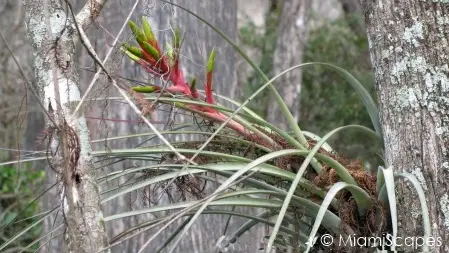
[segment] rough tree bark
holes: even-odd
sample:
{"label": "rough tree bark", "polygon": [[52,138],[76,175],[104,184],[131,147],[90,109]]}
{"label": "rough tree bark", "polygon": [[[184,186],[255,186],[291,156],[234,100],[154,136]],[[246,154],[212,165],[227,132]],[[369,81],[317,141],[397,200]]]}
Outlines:
{"label": "rough tree bark", "polygon": [[[47,132],[49,139],[53,139],[51,146],[51,152],[53,156],[51,160],[52,166],[58,173],[58,177],[61,181],[60,190],[61,197],[59,203],[61,207],[66,227],[64,238],[63,252],[83,252],[88,253],[95,252],[108,244],[101,212],[99,200],[99,192],[95,182],[95,172],[92,160],[91,149],[89,141],[89,133],[84,115],[72,115],[73,104],[77,103],[80,99],[79,87],[79,76],[74,64],[75,44],[78,38],[74,21],[58,0],[25,0],[26,23],[30,42],[34,53],[34,67],[37,86],[42,95],[41,99],[51,116],[47,120]],[[77,17],[77,21],[83,29],[87,29],[89,25],[98,15],[105,1],[97,0],[88,2]],[[55,173],[48,173],[50,177]]]}
{"label": "rough tree bark", "polygon": [[[449,252],[449,244],[444,243],[449,240],[449,131],[449,80],[448,76],[449,48],[448,44],[449,28],[449,2],[444,0],[422,1],[369,1],[362,1],[374,71],[384,138],[386,164],[393,167],[396,172],[406,171],[415,175],[424,188],[430,215],[432,230],[431,236],[436,240],[439,236],[443,243],[442,247],[431,247],[431,252]],[[419,236],[423,234],[419,202],[414,190],[404,181],[399,181],[397,185],[399,215],[399,236]],[[407,249],[414,252],[419,250]]]}
{"label": "rough tree bark", "polygon": [[[278,35],[276,43],[273,66],[273,73],[276,75],[288,68],[298,64],[302,63],[303,50],[307,41],[308,21],[311,4],[311,0],[286,0],[282,2],[282,12],[280,17],[280,21],[277,33]],[[301,70],[294,70],[284,75],[276,81],[274,85],[292,113],[297,122],[299,118],[299,99],[302,77]],[[289,128],[286,121],[280,111],[279,107],[276,103],[272,103],[268,108],[267,115],[269,121],[276,124],[280,128],[285,129]]]}

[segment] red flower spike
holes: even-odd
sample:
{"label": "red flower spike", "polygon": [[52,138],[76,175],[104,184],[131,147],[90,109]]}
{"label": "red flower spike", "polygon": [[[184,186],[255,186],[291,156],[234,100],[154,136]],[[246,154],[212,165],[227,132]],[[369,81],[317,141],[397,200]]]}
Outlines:
{"label": "red flower spike", "polygon": [[[173,43],[174,50],[172,62],[174,64],[171,66],[168,56],[162,54],[160,48],[156,39],[147,20],[143,18],[142,25],[142,29],[130,21],[130,26],[135,36],[137,41],[141,48],[141,53],[135,48],[128,46],[123,48],[131,50],[124,50],[129,57],[145,68],[145,70],[157,77],[160,77],[171,82],[172,86],[165,88],[167,92],[175,94],[182,94],[189,98],[199,99],[199,94],[196,88],[196,82],[194,78],[189,85],[186,81],[180,66],[179,53],[179,49],[181,40],[178,29],[175,32]],[[216,122],[225,122],[229,117],[209,106],[185,104],[188,109],[203,115],[204,117]],[[215,50],[213,49],[210,54],[207,64],[205,89],[206,97],[206,103],[215,104],[216,102],[213,95],[212,85],[213,73],[215,61]],[[249,136],[251,132],[234,120],[230,120],[227,124],[228,127],[245,136]],[[144,93],[161,92],[160,86],[146,86],[144,87],[133,87],[133,91]]]}

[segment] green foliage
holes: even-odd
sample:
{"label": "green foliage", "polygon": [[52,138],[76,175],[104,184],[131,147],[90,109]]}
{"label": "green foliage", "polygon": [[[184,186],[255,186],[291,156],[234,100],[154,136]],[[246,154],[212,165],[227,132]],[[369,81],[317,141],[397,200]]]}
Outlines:
{"label": "green foliage", "polygon": [[[33,170],[28,166],[21,169],[26,171],[26,173],[20,173],[16,167],[1,166],[0,169],[0,237],[0,245],[4,243],[6,238],[10,238],[33,222],[35,220],[31,219],[18,222],[5,228],[3,227],[8,224],[19,214],[21,218],[25,218],[33,216],[38,213],[39,209],[38,203],[34,203],[20,214],[24,207],[28,205],[35,196],[35,186],[39,185],[43,182],[44,172],[39,170]],[[32,229],[24,236],[19,240],[15,241],[10,247],[20,247],[28,244],[40,236],[41,230],[41,226],[37,226]],[[18,180],[21,180],[26,183],[18,192],[16,188]],[[35,245],[31,248],[37,248],[38,245]]]}

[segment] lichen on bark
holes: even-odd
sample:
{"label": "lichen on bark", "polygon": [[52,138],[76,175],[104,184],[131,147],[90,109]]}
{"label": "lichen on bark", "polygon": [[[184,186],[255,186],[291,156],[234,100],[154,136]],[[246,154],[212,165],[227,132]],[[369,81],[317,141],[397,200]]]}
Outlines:
{"label": "lichen on bark", "polygon": [[[48,127],[47,131],[52,133],[53,141],[50,154],[52,167],[58,172],[57,177],[61,182],[59,191],[61,198],[56,197],[57,192],[53,192],[53,201],[60,205],[62,210],[66,227],[64,239],[65,245],[62,249],[59,243],[49,250],[56,252],[97,252],[102,248],[108,245],[104,224],[100,222],[102,218],[100,204],[99,191],[95,184],[95,170],[93,165],[86,121],[83,116],[72,116],[71,103],[80,101],[79,80],[78,72],[75,66],[75,44],[78,38],[73,21],[63,8],[59,0],[26,0],[24,2],[29,40],[34,52],[34,62],[37,85],[42,95],[41,100],[50,114],[54,111],[54,120],[47,119]],[[80,154],[79,159],[73,159],[73,148],[80,148]],[[75,179],[65,175],[73,175],[73,171],[78,172],[79,178]],[[52,227],[44,225],[44,234]],[[51,169],[47,169],[49,176],[54,176]],[[72,148],[74,139],[77,146]]]}
{"label": "lichen on bark", "polygon": [[[396,172],[404,171],[417,175],[425,190],[432,226],[432,237],[445,241],[449,239],[449,229],[446,225],[449,215],[447,204],[447,192],[449,188],[449,171],[445,168],[448,163],[449,156],[447,148],[449,144],[449,105],[448,72],[449,49],[447,40],[449,31],[447,16],[449,5],[444,1],[367,1],[362,1],[369,40],[379,104],[380,116],[384,134],[386,163],[394,168]],[[403,181],[398,181],[399,236],[419,236],[423,234],[421,219],[410,215],[410,206],[420,206],[415,192]],[[443,245],[438,248],[432,248],[432,252],[449,252],[449,245]],[[408,247],[408,251],[417,251]]]}

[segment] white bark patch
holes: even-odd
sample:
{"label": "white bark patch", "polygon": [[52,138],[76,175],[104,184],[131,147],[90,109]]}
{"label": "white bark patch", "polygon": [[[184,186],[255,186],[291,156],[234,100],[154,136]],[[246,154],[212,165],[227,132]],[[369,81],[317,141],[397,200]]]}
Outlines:
{"label": "white bark patch", "polygon": [[77,119],[78,125],[79,138],[80,142],[81,149],[81,153],[80,155],[85,158],[84,161],[91,158],[91,146],[89,140],[89,130],[84,116],[82,116]]}
{"label": "white bark patch", "polygon": [[[71,102],[78,101],[80,100],[80,93],[74,81],[68,79],[62,74],[58,70],[57,76],[57,80],[59,87],[60,96],[59,100],[63,111],[63,115],[70,115],[70,106]],[[40,74],[41,72],[43,82],[44,92],[44,96],[47,100],[46,101],[46,106],[48,106],[48,101],[51,101],[53,108],[56,109],[57,101],[55,90],[55,84],[52,77],[54,72],[50,69],[41,69]]]}
{"label": "white bark patch", "polygon": [[419,39],[424,39],[424,34],[423,27],[422,23],[419,22],[415,20],[415,23],[410,27],[405,29],[403,37],[403,39],[407,42],[412,44],[416,47],[420,46],[419,45]]}
{"label": "white bark patch", "polygon": [[46,26],[42,19],[32,18],[26,25],[32,27],[32,29],[28,29],[32,35],[30,36],[34,38],[35,47],[40,48],[41,48],[42,44],[42,42],[45,38],[46,30]]}
{"label": "white bark patch", "polygon": [[401,59],[393,65],[391,72],[391,74],[390,79],[393,84],[397,84],[401,82],[401,76],[407,74],[407,72],[412,72],[425,73],[428,68],[428,66],[424,57],[420,56],[416,57],[409,56],[405,56],[405,57]]}
{"label": "white bark patch", "polygon": [[63,212],[66,214],[70,213],[69,212],[69,205],[67,199],[67,197],[65,195],[65,187],[63,187],[63,190],[61,192],[61,202],[63,206]]}
{"label": "white bark patch", "polygon": [[437,19],[437,23],[438,25],[442,25],[449,24],[449,16],[445,15],[446,16],[438,16]]}
{"label": "white bark patch", "polygon": [[447,194],[445,194],[441,197],[440,202],[440,209],[442,212],[444,216],[444,223],[447,229],[449,230],[449,199]]}
{"label": "white bark patch", "polygon": [[[404,57],[399,59],[392,67],[390,78],[391,84],[398,84],[403,81],[402,78],[407,78],[407,82],[415,80],[423,82],[426,88],[424,89],[412,87],[405,87],[396,89],[395,96],[391,101],[391,106],[396,110],[401,110],[407,108],[413,108],[419,114],[419,108],[424,107],[428,109],[431,116],[435,117],[449,108],[449,99],[446,95],[449,91],[449,69],[448,64],[437,66],[427,63],[425,58],[418,56],[418,57],[408,54]],[[443,116],[443,121],[435,120],[436,133],[439,137],[449,134],[448,124],[449,118]],[[443,153],[447,149],[442,147]]]}
{"label": "white bark patch", "polygon": [[381,52],[382,56],[382,59],[386,59],[390,57],[391,53],[391,50],[387,49],[386,50],[382,50],[382,54]]}
{"label": "white bark patch", "polygon": [[76,204],[78,203],[79,199],[79,195],[78,191],[76,187],[72,187],[72,193],[73,203]]}
{"label": "white bark patch", "polygon": [[62,11],[54,11],[50,16],[50,23],[53,39],[55,39],[61,36],[61,32],[65,27],[67,21],[66,18],[66,14]]}
{"label": "white bark patch", "polygon": [[419,103],[418,96],[416,92],[419,91],[412,88],[401,88],[396,91],[395,101],[393,101],[393,105],[396,110],[401,111],[402,109],[409,108],[418,109],[419,107]]}
{"label": "white bark patch", "polygon": [[417,206],[412,206],[411,214],[413,218],[417,219],[422,213],[421,209],[417,208],[415,207]]}

